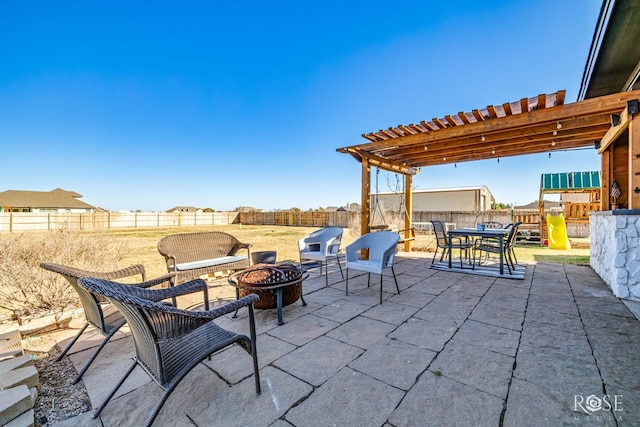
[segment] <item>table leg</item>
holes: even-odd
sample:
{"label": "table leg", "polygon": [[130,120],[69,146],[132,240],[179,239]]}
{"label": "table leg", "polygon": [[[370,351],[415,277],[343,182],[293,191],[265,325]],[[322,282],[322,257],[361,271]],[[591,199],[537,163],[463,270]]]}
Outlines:
{"label": "table leg", "polygon": [[450,237],[448,237],[448,268],[452,269],[452,238]]}
{"label": "table leg", "polygon": [[503,253],[504,245],[504,239],[501,235],[499,238],[500,255],[499,253],[499,267],[500,275],[504,275],[504,257]]}
{"label": "table leg", "polygon": [[283,302],[283,292],[282,287],[278,287],[277,290],[276,294],[277,298],[277,309],[278,321],[278,325],[281,325],[285,323],[283,320],[282,312]]}
{"label": "table leg", "polygon": [[[239,290],[237,287],[235,290],[236,296],[236,300],[240,299],[239,294]],[[237,316],[238,310],[236,310],[232,317],[233,318],[237,318]]]}

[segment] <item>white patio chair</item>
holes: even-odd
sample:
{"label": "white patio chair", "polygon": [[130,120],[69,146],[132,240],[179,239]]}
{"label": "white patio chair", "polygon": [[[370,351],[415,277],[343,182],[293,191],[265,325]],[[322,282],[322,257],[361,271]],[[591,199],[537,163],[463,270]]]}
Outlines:
{"label": "white patio chair", "polygon": [[[380,231],[363,235],[351,244],[346,247],[346,267],[347,271],[346,284],[346,295],[348,295],[348,291],[349,269],[364,271],[368,273],[368,287],[370,284],[370,274],[375,273],[380,275],[380,303],[382,303],[382,290],[383,270],[386,268],[391,268],[398,294],[400,292],[394,270],[393,265],[399,239],[398,233],[387,231]],[[364,249],[368,249],[368,259],[360,259],[358,252]]]}
{"label": "white patio chair", "polygon": [[322,265],[325,264],[325,272],[326,284],[328,287],[328,269],[327,260],[331,257],[335,257],[342,276],[344,278],[339,258],[339,253],[343,231],[342,227],[327,227],[315,231],[299,240],[298,242],[300,262],[301,269],[304,260],[320,261],[320,275],[322,275]]}

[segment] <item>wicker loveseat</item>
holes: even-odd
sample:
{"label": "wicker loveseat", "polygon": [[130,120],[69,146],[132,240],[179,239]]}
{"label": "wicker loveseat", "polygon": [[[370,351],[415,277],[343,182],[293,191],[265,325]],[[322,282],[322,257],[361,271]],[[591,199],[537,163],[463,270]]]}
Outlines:
{"label": "wicker loveseat", "polygon": [[160,254],[164,256],[169,272],[177,272],[172,283],[179,283],[200,276],[229,270],[233,271],[242,270],[250,266],[250,250],[251,244],[243,243],[231,235],[223,232],[211,231],[209,232],[181,233],[166,236],[159,241],[157,248]]}

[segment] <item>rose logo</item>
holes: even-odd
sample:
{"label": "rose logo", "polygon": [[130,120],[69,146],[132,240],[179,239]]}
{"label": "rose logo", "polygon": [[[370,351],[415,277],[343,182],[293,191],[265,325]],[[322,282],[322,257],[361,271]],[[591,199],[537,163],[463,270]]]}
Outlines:
{"label": "rose logo", "polygon": [[584,409],[585,409],[590,413],[601,410],[602,408],[602,399],[598,397],[595,395],[591,395],[586,398]]}

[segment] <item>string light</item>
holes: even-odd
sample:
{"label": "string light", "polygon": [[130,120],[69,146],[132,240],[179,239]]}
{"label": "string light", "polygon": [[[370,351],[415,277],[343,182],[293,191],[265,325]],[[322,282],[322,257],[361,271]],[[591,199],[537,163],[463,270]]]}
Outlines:
{"label": "string light", "polygon": [[554,140],[553,139],[551,145],[554,146],[556,145],[556,141]]}
{"label": "string light", "polygon": [[561,123],[559,120],[557,123],[557,129],[561,129],[562,127]]}
{"label": "string light", "polygon": [[496,152],[495,148],[492,148],[491,153],[492,155],[496,153]]}
{"label": "string light", "polygon": [[454,163],[454,168],[457,168],[457,163]]}
{"label": "string light", "polygon": [[549,152],[548,155],[549,158],[551,158],[551,152]]}
{"label": "string light", "polygon": [[500,161],[500,158],[497,158],[497,162],[499,165]]}
{"label": "string light", "polygon": [[446,161],[446,156],[443,156],[443,161]]}
{"label": "string light", "polygon": [[557,136],[558,133],[555,129],[552,134],[554,135],[552,136]]}
{"label": "string light", "polygon": [[427,151],[428,149],[428,145],[425,144],[424,149],[424,151]]}
{"label": "string light", "polygon": [[486,139],[484,133],[481,138],[481,140],[483,143]]}

